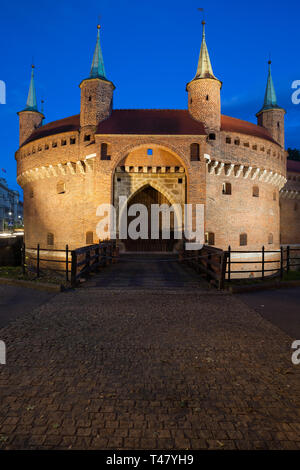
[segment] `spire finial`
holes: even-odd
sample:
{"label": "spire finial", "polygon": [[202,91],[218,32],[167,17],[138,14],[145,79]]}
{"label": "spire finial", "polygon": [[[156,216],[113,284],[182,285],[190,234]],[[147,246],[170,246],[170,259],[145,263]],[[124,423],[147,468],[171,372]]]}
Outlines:
{"label": "spire finial", "polygon": [[38,111],[37,105],[36,94],[35,86],[34,81],[34,69],[35,67],[33,63],[32,62],[31,69],[31,78],[30,82],[29,91],[26,104],[26,110]]}
{"label": "spire finial", "polygon": [[279,107],[277,103],[277,99],[274,85],[272,76],[271,67],[272,62],[270,58],[268,61],[268,76],[266,89],[264,101],[263,110],[266,110]]}
{"label": "spire finial", "polygon": [[[217,79],[214,75],[208,51],[206,42],[205,27],[206,23],[203,17],[202,24],[202,40],[201,47],[198,64],[197,71],[195,78],[195,79],[206,78]],[[204,12],[204,8],[199,8],[198,10],[202,12]]]}
{"label": "spire finial", "polygon": [[99,22],[97,25],[97,38],[95,50],[91,69],[90,74],[90,78],[102,78],[106,79],[106,77],[103,58],[102,53],[100,42],[100,29],[101,27]]}

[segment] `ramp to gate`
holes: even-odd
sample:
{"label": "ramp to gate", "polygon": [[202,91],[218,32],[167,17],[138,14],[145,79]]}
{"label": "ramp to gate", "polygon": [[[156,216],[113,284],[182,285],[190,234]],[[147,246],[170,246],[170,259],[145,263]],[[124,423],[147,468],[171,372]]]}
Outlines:
{"label": "ramp to gate", "polygon": [[95,274],[85,284],[86,287],[91,287],[119,289],[177,289],[181,288],[204,289],[208,289],[208,284],[200,278],[200,276],[191,268],[179,262],[178,254],[164,253],[126,253],[120,255],[118,262],[107,267],[99,273]]}

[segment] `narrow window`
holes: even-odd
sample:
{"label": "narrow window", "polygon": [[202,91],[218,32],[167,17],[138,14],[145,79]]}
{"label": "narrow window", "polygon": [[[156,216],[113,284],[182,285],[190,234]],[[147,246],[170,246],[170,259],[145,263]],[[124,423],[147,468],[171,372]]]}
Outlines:
{"label": "narrow window", "polygon": [[182,178],[179,178],[178,180],[178,184],[182,184],[183,181]]}
{"label": "narrow window", "polygon": [[149,148],[148,150],[147,148],[147,154],[148,156],[152,156],[153,154],[153,149]]}
{"label": "narrow window", "polygon": [[244,144],[244,148],[245,147],[249,148],[250,146],[251,145],[247,142],[245,142]]}
{"label": "narrow window", "polygon": [[210,133],[212,134],[209,134],[209,140],[216,140],[216,135],[214,133]]}
{"label": "narrow window", "polygon": [[209,95],[206,95],[206,101],[209,101]]}
{"label": "narrow window", "polygon": [[240,246],[246,246],[247,244],[247,234],[243,233],[241,234],[240,235]]}
{"label": "narrow window", "polygon": [[274,190],[273,195],[273,201],[276,201],[277,197],[276,198],[276,193]]}
{"label": "narrow window", "polygon": [[90,141],[91,137],[89,134],[85,134],[84,139],[84,141]]}
{"label": "narrow window", "polygon": [[92,231],[88,231],[87,233],[86,231],[86,244],[88,245],[92,245],[93,243],[93,233]]}
{"label": "narrow window", "polygon": [[190,160],[193,161],[199,161],[200,159],[200,147],[198,143],[192,143],[190,147]]}
{"label": "narrow window", "polygon": [[110,160],[110,155],[108,155],[108,144],[104,143],[101,143],[101,160]]}
{"label": "narrow window", "polygon": [[90,95],[88,98],[89,103],[90,102],[92,101],[92,97]]}
{"label": "narrow window", "polygon": [[239,146],[240,144],[240,140],[238,139],[237,138],[234,142],[235,145]]}
{"label": "narrow window", "polygon": [[215,243],[215,236],[213,232],[206,232],[205,235],[205,243],[208,245],[214,245]]}
{"label": "narrow window", "polygon": [[54,237],[53,233],[48,233],[47,236],[47,245],[52,246],[54,245]]}
{"label": "narrow window", "polygon": [[273,235],[271,232],[268,237],[268,244],[273,244]]}
{"label": "narrow window", "polygon": [[257,145],[253,145],[252,148],[252,149],[256,151],[257,149]]}
{"label": "narrow window", "polygon": [[72,145],[76,143],[76,138],[75,137],[71,137],[70,140],[70,144]]}
{"label": "narrow window", "polygon": [[45,144],[45,150],[49,149],[49,145],[47,144]]}
{"label": "narrow window", "polygon": [[232,193],[232,188],[231,183],[227,182],[224,182],[222,188],[222,194],[227,195],[231,195]]}
{"label": "narrow window", "polygon": [[61,145],[64,146],[68,143],[67,142],[64,138],[61,142]]}
{"label": "narrow window", "polygon": [[226,137],[226,142],[227,144],[231,144],[231,138],[230,137]]}
{"label": "narrow window", "polygon": [[57,147],[57,142],[53,142],[52,145],[53,148]]}
{"label": "narrow window", "polygon": [[253,197],[259,197],[259,188],[258,186],[254,186],[253,189]]}
{"label": "narrow window", "polygon": [[57,194],[61,194],[65,193],[65,183],[63,182],[58,182],[57,185]]}

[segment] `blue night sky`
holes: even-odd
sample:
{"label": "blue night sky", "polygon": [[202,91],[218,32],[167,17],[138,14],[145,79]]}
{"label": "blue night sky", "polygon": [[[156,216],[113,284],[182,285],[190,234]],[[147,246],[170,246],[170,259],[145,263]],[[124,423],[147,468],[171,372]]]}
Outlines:
{"label": "blue night sky", "polygon": [[[17,189],[14,153],[18,146],[18,121],[16,112],[25,106],[29,85],[32,57],[36,66],[35,77],[38,101],[45,99],[45,113],[47,122],[78,113],[80,105],[80,91],[77,84],[89,74],[96,39],[98,18],[101,14],[101,42],[107,76],[116,85],[114,108],[157,108],[182,109],[187,107],[187,94],[184,86],[195,76],[201,40],[201,14],[196,11],[198,7],[205,7],[207,26],[206,33],[208,47],[215,75],[223,81],[222,98],[222,113],[256,122],[255,113],[262,107],[267,77],[267,61],[271,52],[273,76],[279,105],[287,109],[286,126],[286,146],[300,148],[300,107],[291,103],[291,85],[294,80],[300,80],[299,33],[300,3],[287,1],[280,4],[273,1],[213,1],[144,0],[61,1],[17,1],[1,3],[0,35],[1,45],[1,57],[0,80],[5,81],[7,89],[7,105],[0,104],[0,175],[5,177],[12,188]],[[5,175],[1,168],[7,169]]]}

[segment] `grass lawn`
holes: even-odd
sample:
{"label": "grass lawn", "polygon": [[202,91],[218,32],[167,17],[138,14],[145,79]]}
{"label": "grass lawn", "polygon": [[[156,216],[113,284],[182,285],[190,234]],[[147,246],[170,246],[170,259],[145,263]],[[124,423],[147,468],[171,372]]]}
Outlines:
{"label": "grass lawn", "polygon": [[44,270],[44,269],[40,271],[40,276],[38,279],[35,272],[28,271],[25,275],[23,275],[21,266],[11,267],[13,266],[0,266],[0,278],[7,278],[12,279],[32,281],[39,282],[56,284],[60,285],[61,284],[66,285],[65,277],[65,273],[53,272],[54,271]]}

